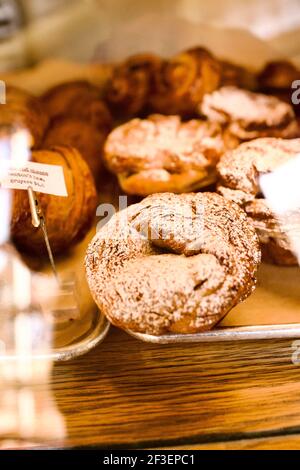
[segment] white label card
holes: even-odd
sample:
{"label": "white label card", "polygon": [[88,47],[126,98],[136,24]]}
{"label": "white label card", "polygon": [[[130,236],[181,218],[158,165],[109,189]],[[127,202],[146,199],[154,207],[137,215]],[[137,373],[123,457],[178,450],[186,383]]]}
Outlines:
{"label": "white label card", "polygon": [[64,175],[63,168],[58,165],[43,164],[34,162],[27,162],[21,167],[14,165],[12,161],[4,162],[8,165],[3,172],[2,168],[0,179],[0,187],[6,189],[17,189],[26,190],[30,187],[37,192],[66,197],[68,195]]}

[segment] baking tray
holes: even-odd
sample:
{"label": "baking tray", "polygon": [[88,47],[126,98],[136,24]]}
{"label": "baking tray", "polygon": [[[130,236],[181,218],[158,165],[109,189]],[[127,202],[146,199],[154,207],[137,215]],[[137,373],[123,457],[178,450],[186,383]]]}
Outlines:
{"label": "baking tray", "polygon": [[295,338],[300,338],[300,323],[295,324],[255,326],[235,327],[231,327],[216,328],[207,332],[195,334],[169,334],[157,336],[134,332],[130,330],[126,330],[130,335],[144,342],[159,344],[185,343],[208,342],[238,341],[245,340],[261,340],[272,339]]}

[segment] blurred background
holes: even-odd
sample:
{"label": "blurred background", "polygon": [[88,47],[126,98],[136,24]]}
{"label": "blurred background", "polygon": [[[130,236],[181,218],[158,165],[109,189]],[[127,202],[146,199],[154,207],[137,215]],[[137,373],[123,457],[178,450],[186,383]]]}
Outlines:
{"label": "blurred background", "polygon": [[115,35],[121,44],[125,39],[123,35],[129,32],[123,27],[128,24],[141,34],[145,25],[151,24],[153,37],[157,36],[160,26],[164,27],[172,23],[174,19],[191,22],[194,27],[206,24],[218,27],[244,28],[260,38],[269,42],[271,46],[290,56],[298,56],[300,52],[300,0],[221,0],[140,0],[0,0],[0,66],[2,71],[34,63],[42,58],[57,55],[73,59],[90,60],[94,49]]}

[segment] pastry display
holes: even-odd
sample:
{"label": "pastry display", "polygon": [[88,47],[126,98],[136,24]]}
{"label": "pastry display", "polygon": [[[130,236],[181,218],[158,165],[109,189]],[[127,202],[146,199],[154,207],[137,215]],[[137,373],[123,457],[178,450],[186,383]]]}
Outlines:
{"label": "pastry display", "polygon": [[80,153],[88,165],[97,183],[101,174],[102,164],[103,148],[107,133],[97,129],[88,122],[76,117],[65,117],[63,116],[54,120],[53,120],[45,136],[43,143],[43,148],[49,148],[58,145],[66,145],[74,147],[79,150]]}
{"label": "pastry display", "polygon": [[61,84],[54,87],[47,91],[42,97],[44,105],[51,119],[66,116],[74,118],[79,118],[90,123],[97,129],[104,131],[110,131],[112,124],[112,117],[107,107],[101,98],[100,89],[86,81],[75,81]]}
{"label": "pastry display", "polygon": [[122,189],[129,194],[146,195],[158,192],[170,191],[178,193],[189,191],[207,186],[216,180],[216,165],[224,149],[221,129],[218,124],[199,120],[191,120],[183,123],[178,116],[153,115],[145,119],[134,119],[114,129],[108,137],[104,148],[106,165],[110,171],[117,175]]}
{"label": "pastry display", "polygon": [[211,121],[219,123],[224,129],[224,136],[226,143],[229,147],[236,147],[239,143],[261,137],[295,138],[299,136],[299,129],[294,112],[291,106],[275,97],[240,89],[235,87],[223,87],[218,90],[205,96],[202,103],[199,108],[199,113],[205,116]]}
{"label": "pastry display", "polygon": [[48,124],[48,117],[42,103],[39,99],[16,87],[8,86],[6,89],[6,104],[1,105],[0,126],[3,127],[20,128],[28,130],[31,140],[31,147],[38,147],[41,143]]}
{"label": "pastry display", "polygon": [[[92,175],[87,165],[76,149],[69,147],[56,147],[50,150],[41,150],[32,152],[32,161],[62,166],[64,173],[68,195],[67,197],[61,197],[45,194],[38,194],[41,207],[44,215],[51,247],[54,253],[64,252],[83,238],[91,227],[95,214],[97,202],[96,191]],[[32,227],[31,214],[27,192],[22,190],[14,190],[11,230],[12,238],[18,248],[30,254],[35,254],[39,256],[46,251],[45,243],[41,229]]]}
{"label": "pastry display", "polygon": [[197,107],[206,93],[210,93],[219,87],[221,80],[221,67],[219,61],[207,50],[201,47],[196,47],[176,55],[168,60],[162,61],[154,76],[154,90],[149,99],[151,109],[155,112],[165,114],[178,114],[182,116],[192,116],[197,112]]}
{"label": "pastry display", "polygon": [[224,317],[228,311],[250,294],[254,289],[256,272],[260,259],[259,243],[254,228],[249,222],[245,213],[235,204],[214,193],[183,194],[179,195],[166,193],[150,196],[138,203],[116,214],[97,234],[89,246],[86,257],[86,269],[88,282],[93,296],[100,310],[115,325],[121,328],[143,333],[158,335],[170,332],[177,333],[196,333],[210,329]]}
{"label": "pastry display", "polygon": [[[297,156],[300,152],[300,139],[287,140],[274,138],[262,138],[241,144],[237,149],[228,152],[222,157],[218,166],[219,178],[218,192],[225,197],[237,203],[245,210],[257,231],[261,242],[264,259],[280,265],[298,265],[297,261],[291,250],[290,244],[286,234],[285,227],[280,224],[268,205],[261,192],[258,181],[258,175],[270,172]],[[291,224],[296,223],[292,218]]]}
{"label": "pastry display", "polygon": [[105,98],[111,110],[116,117],[132,117],[138,115],[144,111],[147,105],[150,93],[152,92],[154,74],[159,68],[162,60],[157,56],[153,54],[138,54],[130,57],[122,63],[118,65],[114,68],[112,79],[108,83],[105,92]]}

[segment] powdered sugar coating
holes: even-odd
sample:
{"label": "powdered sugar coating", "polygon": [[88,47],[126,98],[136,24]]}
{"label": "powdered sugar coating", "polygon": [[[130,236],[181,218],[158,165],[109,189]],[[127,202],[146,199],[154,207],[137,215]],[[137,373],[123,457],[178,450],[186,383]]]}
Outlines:
{"label": "powdered sugar coating", "polygon": [[290,243],[286,235],[284,227],[280,225],[276,217],[270,209],[267,202],[261,195],[258,178],[260,174],[272,172],[277,168],[299,155],[300,151],[300,139],[291,139],[261,138],[242,144],[236,149],[225,154],[222,158],[217,168],[219,176],[218,192],[228,199],[238,203],[247,213],[254,225],[256,229],[264,249],[267,253],[267,258],[277,264],[298,264],[296,259],[291,252]]}
{"label": "powdered sugar coating", "polygon": [[248,222],[246,214],[235,204],[216,194],[206,193],[176,195],[170,193],[153,195],[115,215],[95,236],[88,249],[86,257],[86,270],[88,282],[93,296],[100,309],[113,324],[126,329],[156,335],[171,332],[187,333],[203,331],[213,327],[231,308],[250,294],[255,286],[255,273],[260,260],[259,244],[255,231]]}
{"label": "powdered sugar coating", "polygon": [[105,146],[105,157],[108,168],[114,173],[118,175],[121,186],[127,193],[146,195],[156,192],[163,192],[168,191],[181,192],[209,184],[215,180],[215,167],[224,151],[224,146],[221,128],[218,124],[199,120],[193,120],[182,122],[180,116],[171,116],[153,115],[145,119],[134,119],[114,129],[108,137]]}
{"label": "powdered sugar coating", "polygon": [[236,87],[229,86],[223,87],[210,94],[205,95],[199,111],[207,117],[213,122],[217,122],[226,128],[227,133],[241,141],[245,141],[261,137],[272,137],[293,138],[299,136],[299,130],[293,109],[291,105],[282,101],[275,97],[240,89]]}

